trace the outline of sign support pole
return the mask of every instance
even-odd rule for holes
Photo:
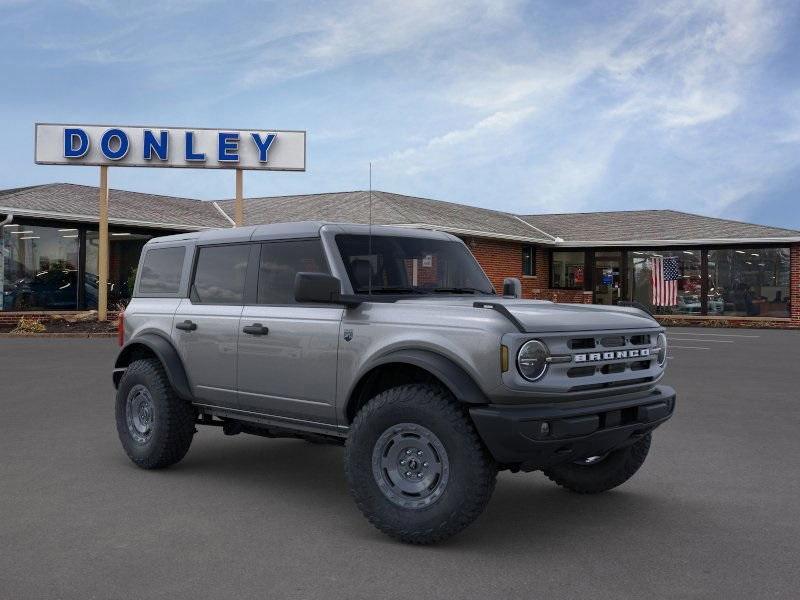
[[[235,169],[236,180],[235,214],[234,216],[235,226],[240,227],[244,225],[243,187],[243,169]]]
[[[109,256],[109,240],[108,219],[109,201],[108,178],[108,166],[100,166],[99,205],[99,219],[98,223],[99,231],[98,274],[98,321],[107,321],[107,314]]]

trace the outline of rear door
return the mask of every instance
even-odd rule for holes
[[[260,250],[256,304],[245,306],[240,319],[238,350],[238,376],[239,404],[242,409],[274,416],[294,422],[306,421],[335,425],[336,376],[339,333],[343,310],[340,306],[319,304],[297,304],[294,299],[294,280],[297,272],[330,272],[319,239],[283,240],[262,243]]]
[[[232,408],[236,406],[236,350],[239,333],[239,322],[242,312],[247,269],[251,249],[258,249],[257,245],[246,243],[199,246],[196,252],[189,297],[182,300],[176,312],[173,324],[173,339],[186,368],[193,394],[198,401],[207,404]]]

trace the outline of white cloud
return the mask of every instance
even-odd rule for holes
[[[535,37],[539,31],[509,33],[507,44],[480,54],[455,51],[447,63],[450,79],[444,99],[455,108],[463,106],[464,124],[384,160],[386,167],[407,174],[482,163],[496,165],[505,161],[510,151],[530,161],[519,169],[519,179],[506,187],[527,191],[529,197],[508,201],[512,209],[535,206],[540,210],[574,210],[591,207],[591,200],[609,186],[609,167],[631,132],[651,131],[661,150],[693,158],[692,144],[703,144],[703,154],[710,150],[693,132],[737,114],[749,100],[752,74],[760,68],[763,58],[777,47],[778,9],[760,0],[735,2],[670,2],[658,8],[646,4],[617,21],[579,28],[574,38],[561,38],[557,45],[547,45]],[[716,200],[705,204],[708,210],[718,214],[758,189],[756,167],[767,167],[758,157],[727,172],[724,164],[710,170],[729,180],[725,187],[703,182]],[[495,142],[487,146],[464,143],[490,131]],[[730,148],[702,160],[738,161],[725,155]],[[658,195],[655,190],[640,201],[644,202]],[[651,160],[646,154],[633,160]]]
[[[517,110],[497,112],[464,129],[454,130],[433,138],[421,145],[397,152],[376,162],[391,170],[398,171],[411,175],[429,171],[435,171],[456,163],[462,167],[497,159],[503,154],[502,147],[505,143],[505,134],[531,117],[534,111],[532,107]]]
[[[508,22],[512,17],[517,2],[510,0],[441,0],[435,3],[424,0],[409,0],[402,2],[380,0],[371,2],[349,3],[309,11],[301,18],[296,20],[295,35],[302,37],[302,43],[290,44],[284,49],[271,46],[268,53],[269,66],[255,65],[242,75],[241,82],[248,87],[329,70],[362,58],[407,52],[417,54],[418,47],[436,45],[436,38],[457,43],[463,40],[464,34],[479,27],[489,27]]]

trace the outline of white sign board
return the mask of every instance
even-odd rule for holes
[[[304,171],[306,160],[306,135],[303,131],[253,130],[84,125],[37,123],[35,127],[35,163],[40,164],[99,166],[197,168],[219,168],[285,171]]]

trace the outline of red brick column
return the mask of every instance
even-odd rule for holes
[[[790,252],[790,294],[791,316],[792,324],[800,326],[800,244],[796,244],[791,247]]]

